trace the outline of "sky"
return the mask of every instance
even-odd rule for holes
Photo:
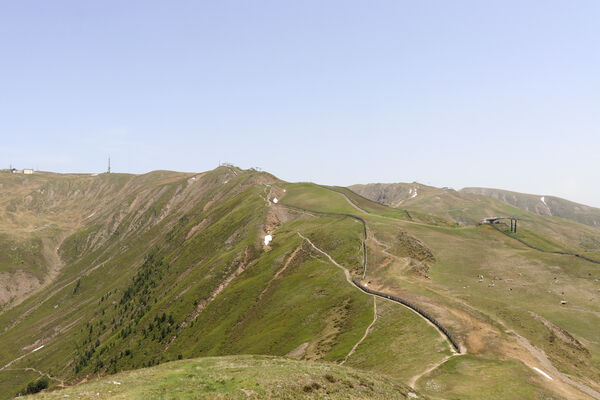
[[[0,0],[0,168],[14,167],[66,172],[104,172],[109,154],[114,172],[144,173],[152,170],[205,171],[227,161],[243,168],[260,167],[285,180],[342,185],[375,182],[412,182],[451,187],[481,186],[558,196],[600,208],[600,3],[596,1],[428,1],[278,0],[158,1]]]

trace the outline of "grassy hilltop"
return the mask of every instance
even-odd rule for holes
[[[228,356],[176,361],[149,368],[119,373],[63,390],[38,395],[31,397],[37,399],[62,399],[66,397],[82,399],[281,399],[315,398],[342,399],[410,399],[417,394],[409,388],[394,382],[388,378],[328,363],[320,363],[262,356]],[[421,394],[418,398],[425,399]]]
[[[413,384],[415,392],[432,398],[491,399],[589,399],[600,389],[600,326],[599,266],[578,258],[537,252],[487,226],[471,224],[493,211],[508,211],[521,217],[519,236],[546,248],[571,250],[600,258],[600,230],[574,222],[530,213],[479,195],[483,205],[457,197],[440,204],[420,191],[410,207],[392,208],[376,203],[344,188],[284,182],[267,173],[222,166],[199,175],[160,171],[142,175],[61,175],[45,173],[28,176],[0,175],[0,231],[6,256],[0,259],[0,274],[15,282],[33,282],[16,293],[4,290],[0,320],[0,398],[9,398],[39,376],[47,376],[53,389],[104,376],[103,380],[86,385],[101,385],[120,371],[160,371],[163,363],[182,358],[254,354],[336,363],[389,379],[390,388]],[[347,214],[362,218],[366,225],[367,272],[363,283],[370,288],[404,298],[437,319],[459,342],[462,354],[456,354],[444,337],[427,321],[401,305],[365,294],[346,280],[363,275],[363,223]],[[176,366],[207,362],[202,360],[165,364],[165,371]],[[274,239],[265,245],[267,233]]]

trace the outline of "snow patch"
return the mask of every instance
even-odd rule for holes
[[[45,346],[43,345],[40,346],[32,350],[32,353],[37,351],[43,348]]]
[[[412,392],[408,392],[408,397],[413,398],[418,398],[418,395],[416,393]]]
[[[411,188],[409,192],[410,195],[411,193],[411,199],[416,197],[418,195],[417,188]]]
[[[264,238],[264,243],[266,247],[272,240],[272,235],[266,235]]]
[[[552,211],[548,205],[545,201],[545,196],[542,196],[540,199],[541,201],[544,205],[548,211],[550,215],[553,215]]]
[[[277,204],[278,203],[278,199],[276,198],[274,198],[273,201],[273,203]]]
[[[545,372],[540,369],[536,367],[533,367],[534,370],[539,373],[545,377],[549,380],[553,380],[553,378]]]
[[[117,381],[112,380],[114,381],[111,382],[115,385],[121,385],[121,383]]]

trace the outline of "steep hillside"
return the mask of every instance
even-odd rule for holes
[[[52,249],[60,264],[52,276],[42,263],[39,287],[19,300],[7,303],[0,314],[0,339],[4,345],[0,350],[0,393],[6,399],[40,375],[49,376],[52,388],[77,382],[85,377],[150,366],[181,357],[248,353],[282,355],[305,359],[341,361],[362,336],[373,317],[373,301],[351,285],[343,285],[344,273],[308,244],[308,238],[351,269],[359,272],[362,262],[361,229],[351,218],[335,215],[314,216],[275,206],[268,198],[278,180],[269,174],[224,167],[198,175],[160,172],[143,175],[60,176],[41,174],[30,177],[3,177],[12,185],[28,185],[27,190],[5,193],[16,206],[6,212],[15,221],[36,217],[57,221],[50,227],[66,237]],[[35,264],[16,265],[21,272],[33,275]],[[416,319],[415,332],[431,331],[426,323]],[[427,357],[438,358],[435,349],[424,348]],[[267,233],[275,238],[265,245]],[[416,363],[412,367],[416,373],[422,366]],[[52,238],[52,231],[41,230]],[[30,195],[35,201],[23,200]]]
[[[142,175],[62,175],[2,176],[2,223],[11,254],[0,263],[0,271],[23,274],[38,285],[7,299],[0,313],[0,396],[7,399],[45,375],[54,389],[114,373],[150,367],[182,358],[250,354],[278,356],[307,361],[327,361],[384,375],[396,385],[409,384],[432,398],[491,399],[600,399],[600,339],[596,327],[600,322],[598,265],[576,257],[538,252],[488,226],[454,224],[457,214],[476,220],[476,214],[497,211],[496,206],[521,215],[519,237],[548,248],[573,249],[598,257],[596,229],[564,219],[535,215],[488,197],[467,194],[479,202],[467,203],[462,194],[420,191],[398,209],[375,203],[345,188],[283,182],[268,173],[221,166],[199,175],[160,171]]]
[[[600,227],[600,209],[573,202],[553,196],[545,196],[526,194],[496,189],[471,187],[462,189],[461,192],[482,195],[501,200],[514,206],[520,209],[542,215],[556,216],[569,219],[584,224],[595,227]]]
[[[329,363],[302,362],[289,359],[260,356],[231,356],[194,359],[170,362],[153,367],[129,372],[120,373],[92,381],[70,388],[28,397],[32,399],[62,399],[66,398],[89,399],[162,399],[166,398],[181,399],[213,399],[217,398],[238,399],[310,399],[317,398],[340,399],[427,399],[412,389],[379,375]]]

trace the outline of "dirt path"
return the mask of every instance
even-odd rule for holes
[[[441,360],[430,367],[424,371],[412,377],[409,382],[409,386],[414,389],[415,389],[415,385],[417,381],[418,380],[422,377],[426,375],[427,375],[433,371],[438,368],[451,358],[458,355],[459,354],[455,353],[446,356]]]
[[[7,369],[9,366],[18,361],[19,361],[25,357],[43,348],[45,346],[43,345],[37,347],[31,351],[20,356],[11,361],[2,367],[1,366],[0,371]]]
[[[312,243],[312,241],[304,236],[299,232],[297,232],[299,236],[305,240],[310,244],[312,248],[323,255],[327,258],[337,267],[343,270],[346,278],[347,282],[353,286],[355,286],[352,282],[349,270],[336,262],[330,255],[319,248]]]
[[[240,262],[238,268],[234,271],[212,291],[208,298],[206,298],[200,301],[195,308],[178,327],[174,334],[170,338],[163,349],[163,354],[177,338],[179,333],[189,324],[195,321],[198,316],[203,312],[205,308],[213,302],[221,292],[227,288],[232,281],[245,271],[249,267],[256,261],[249,261],[249,252],[247,247],[244,252],[243,258]]]
[[[287,268],[291,262],[296,256],[299,251],[301,250],[302,246],[303,245],[300,245],[294,250],[285,262],[283,266],[279,269],[267,284],[260,294],[259,293],[258,299],[262,298],[269,288],[272,282],[276,280]]]
[[[345,357],[343,361],[339,364],[343,365],[348,359],[356,350],[359,345],[364,341],[370,332],[377,320],[377,300],[375,296],[373,296],[374,312],[374,318],[370,325],[366,328],[364,335],[361,338],[353,347]]]
[[[354,287],[364,293],[374,297],[380,297],[386,300],[402,305],[413,312],[435,329],[445,341],[448,341],[451,351],[455,352],[454,347],[449,338],[434,324],[418,312],[406,305],[398,302],[392,299],[387,297],[366,292],[354,283],[351,278],[349,270],[343,266],[339,264],[328,254],[316,246],[307,238],[298,232],[298,235],[307,241],[316,251],[320,253],[326,257],[335,265],[339,268],[343,270],[347,281],[349,283]]]
[[[580,398],[580,393],[588,395],[597,400],[600,400],[600,393],[589,387],[579,382],[575,381],[566,375],[558,371],[547,358],[544,352],[531,345],[527,339],[509,330],[500,321],[506,332],[515,334],[517,342],[536,360],[527,360],[526,357],[513,357],[519,360],[533,370],[540,373],[540,369],[538,365],[557,378],[560,383],[554,381],[554,387],[559,386],[557,389],[569,398]],[[410,383],[412,388],[420,378],[430,373],[441,366],[451,358],[460,354],[455,352],[445,357],[437,363],[431,366],[421,373],[411,378]],[[352,283],[349,272],[346,268],[337,263],[330,255],[318,248],[308,239],[299,233],[298,234],[303,238],[317,251],[325,256],[335,265],[343,270],[346,276],[346,280]],[[344,193],[335,191],[344,196],[349,203],[358,208]],[[359,343],[362,342],[368,333],[371,324],[363,337]],[[401,220],[387,217],[382,217],[386,219],[392,219],[398,222]],[[438,332],[447,340],[447,339],[438,328]],[[384,253],[391,255],[387,251],[384,245]],[[378,242],[371,233],[371,238]],[[420,316],[433,326],[430,322],[417,313]],[[416,224],[425,225],[421,223],[411,222]],[[366,212],[361,208],[361,212]],[[409,222],[411,221],[400,221],[402,222]],[[349,354],[344,361],[350,356]],[[544,372],[542,375],[547,376]]]
[[[514,335],[518,343],[532,355],[539,364],[539,366],[529,361],[530,360],[521,359],[522,362],[530,368],[539,372],[539,367],[541,367],[544,376],[549,375],[551,380],[555,380],[552,378],[557,378],[565,384],[570,386],[590,396],[595,399],[600,400],[600,392],[572,379],[567,375],[561,372],[552,364],[543,351],[534,346],[526,339],[512,330],[509,329],[504,332]]]
[[[32,367],[25,367],[23,368],[11,368],[7,370],[10,371],[32,371],[37,373],[41,376],[45,376],[49,379],[59,382],[59,386],[61,387],[65,387],[66,386],[64,381],[63,380],[50,375],[49,374]]]

